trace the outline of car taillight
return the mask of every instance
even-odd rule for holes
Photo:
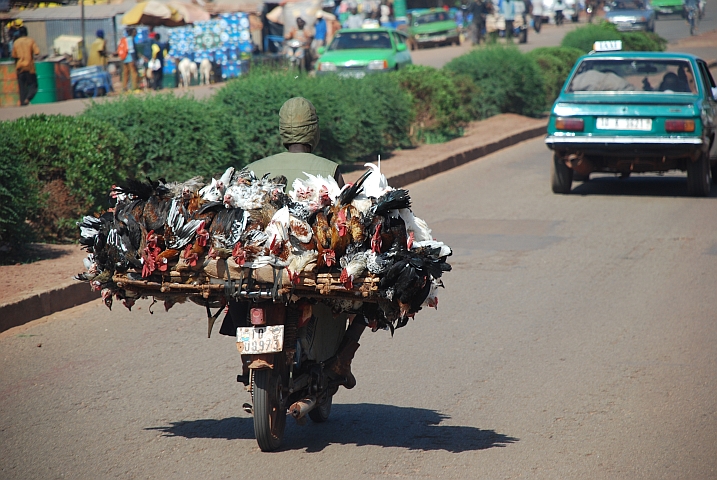
[[[264,314],[264,310],[261,308],[253,308],[250,310],[251,324],[254,325],[263,325],[266,323]]]
[[[584,131],[584,120],[579,118],[573,118],[557,117],[555,123],[555,127],[557,130],[574,131]]]
[[[682,119],[680,120],[665,120],[665,130],[668,132],[695,132],[695,121],[690,119]]]

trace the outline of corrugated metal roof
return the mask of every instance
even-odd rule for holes
[[[18,10],[14,9],[9,12],[0,14],[0,19],[9,19],[20,18],[25,22],[38,21],[63,20],[77,20],[81,19],[81,5],[50,8],[42,8]],[[89,20],[92,19],[104,19],[111,18],[124,13],[134,6],[137,2],[125,2],[121,4],[101,5],[89,5],[85,6],[85,18]]]

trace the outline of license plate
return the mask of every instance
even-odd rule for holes
[[[366,74],[366,72],[362,71],[349,71],[345,72],[340,72],[339,76],[347,78],[363,78]]]
[[[644,118],[623,118],[597,117],[596,129],[615,130],[651,131],[652,127],[652,119]]]
[[[245,354],[257,354],[281,352],[283,348],[284,325],[278,325],[276,326],[248,327],[239,327],[237,330],[237,346],[240,353]]]
[[[443,36],[436,36],[431,38],[431,40],[438,42],[443,41],[445,41],[447,37],[445,35]]]

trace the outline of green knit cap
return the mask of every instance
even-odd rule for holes
[[[320,136],[319,127],[319,120],[315,108],[311,102],[302,97],[295,97],[286,101],[281,108],[279,114],[279,130],[282,141],[285,147],[290,144],[309,144],[314,152],[318,144]]]

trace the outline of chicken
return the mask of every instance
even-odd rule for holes
[[[333,177],[324,177],[320,175],[314,175],[304,172],[307,178],[303,179],[297,178],[292,185],[292,189],[289,193],[290,198],[295,202],[304,204],[313,212],[317,211],[322,208],[331,205],[341,193],[341,189]]]
[[[345,288],[349,290],[353,289],[353,280],[364,273],[367,267],[367,259],[369,252],[362,249],[361,245],[351,244],[347,250],[346,254],[340,258],[340,264],[343,268],[340,276],[340,280],[343,284]]]
[[[414,241],[423,242],[432,240],[431,231],[426,222],[414,215],[410,209],[406,208],[403,208],[391,213],[400,217],[406,226],[407,242],[407,248],[411,249]]]
[[[312,227],[317,248],[318,254],[318,259],[317,264],[319,267],[326,266],[331,267],[336,261],[335,252],[331,249],[332,229],[324,212],[321,211],[316,214],[313,227]]]
[[[231,255],[234,245],[239,242],[248,221],[249,216],[247,212],[237,208],[220,210],[213,219],[209,232],[211,243],[210,257],[219,258],[227,258]]]
[[[371,168],[371,174],[366,180],[363,185],[363,191],[366,196],[377,199],[379,198],[392,189],[388,184],[385,176],[380,172],[380,155],[378,161],[378,166],[370,163],[365,163],[364,166]]]

